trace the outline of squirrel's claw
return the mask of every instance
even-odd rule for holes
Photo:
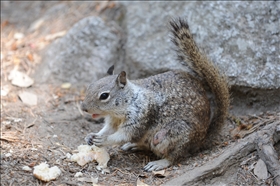
[[[95,139],[98,139],[99,144],[100,142],[100,138],[102,137],[95,133],[91,133],[89,134],[85,137],[85,141],[86,141],[88,145],[94,145],[99,146],[96,144],[97,140]]]
[[[91,133],[89,134],[85,137],[86,144],[87,143],[89,145],[93,145],[93,140],[96,135],[96,133]]]
[[[124,143],[126,144],[122,145],[121,149],[124,151],[135,151],[139,150],[139,149],[136,143],[127,142],[129,143]]]
[[[168,167],[172,164],[171,163],[169,160],[165,159],[160,159],[162,160],[153,161],[148,163],[144,168],[144,170],[149,172],[151,171],[155,171],[163,169]]]
[[[106,136],[95,136],[92,140],[94,145],[98,147],[101,147],[105,145],[104,143],[106,140]]]

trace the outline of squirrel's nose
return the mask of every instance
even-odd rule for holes
[[[88,111],[86,108],[84,103],[82,101],[81,106],[81,110],[85,112],[89,112]]]

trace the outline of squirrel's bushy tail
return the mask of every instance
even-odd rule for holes
[[[171,29],[173,34],[172,39],[173,43],[178,47],[178,51],[177,49],[179,59],[186,65],[187,65],[199,75],[207,83],[215,97],[215,101],[216,107],[212,123],[215,123],[213,128],[217,129],[221,127],[225,121],[230,103],[228,86],[226,77],[220,73],[217,67],[211,62],[207,58],[199,49],[196,44],[189,29],[187,22],[179,18],[179,19],[170,21]]]

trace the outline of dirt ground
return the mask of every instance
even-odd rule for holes
[[[67,153],[73,154],[74,150],[81,144],[85,144],[84,137],[90,132],[98,132],[102,127],[102,120],[95,121],[79,110],[79,103],[84,97],[85,87],[78,87],[73,85],[69,88],[64,88],[60,85],[46,84],[40,84],[34,83],[31,87],[25,88],[14,86],[8,78],[11,71],[16,69],[30,76],[36,72],[36,68],[40,63],[42,51],[56,38],[47,40],[46,37],[70,28],[77,21],[86,15],[99,15],[100,9],[111,8],[112,4],[91,3],[91,7],[66,1],[60,2],[39,2],[25,3],[18,1],[14,2],[1,2],[1,185],[76,185],[94,185],[88,181],[79,181],[74,175],[78,172],[83,172],[83,177],[92,178],[98,178],[97,185],[141,185],[141,182],[150,185],[160,185],[188,171],[204,164],[221,154],[227,147],[247,135],[246,131],[261,123],[273,122],[279,119],[279,111],[275,110],[259,113],[257,115],[229,116],[222,139],[215,147],[198,153],[178,164],[166,169],[163,175],[146,172],[142,170],[143,166],[150,161],[158,159],[150,152],[142,152],[130,153],[121,151],[118,146],[108,148],[110,159],[108,166],[110,173],[104,174],[96,168],[96,163],[91,163],[82,167],[67,158]],[[234,165],[221,180],[231,185],[272,185],[272,176],[262,181],[252,174],[252,167],[258,159],[256,152],[252,153],[243,159],[247,163]],[[32,171],[23,170],[23,166],[29,166],[31,169],[42,162],[46,162],[51,166],[57,166],[62,170],[62,174],[58,179],[48,182],[41,181],[34,177]],[[62,4],[68,6],[68,12],[57,17],[66,20],[62,25],[51,19],[43,23],[43,26],[36,31],[30,32],[30,26],[50,8]],[[38,98],[37,104],[33,106],[27,105],[19,98],[19,94],[24,91],[34,93]],[[86,14],[70,14],[73,9],[78,9]],[[40,31],[50,23],[58,26]],[[260,125],[256,130],[264,126]]]

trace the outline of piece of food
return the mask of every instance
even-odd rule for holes
[[[79,146],[78,147],[78,153],[71,156],[71,161],[75,161],[76,162],[81,166],[83,166],[88,163],[93,161],[97,161],[98,163],[97,169],[105,169],[107,166],[107,162],[109,161],[110,157],[107,151],[103,148],[96,147],[95,145],[91,146],[87,145],[81,145]]]
[[[82,172],[78,172],[73,176],[75,177],[79,177],[83,176],[83,173]]]
[[[56,166],[49,168],[49,165],[45,162],[43,163],[42,163],[34,167],[33,175],[37,178],[43,181],[47,182],[53,180],[54,180],[61,174],[61,170]]]
[[[28,166],[24,166],[23,165],[22,170],[27,171],[32,171],[32,169]]]

